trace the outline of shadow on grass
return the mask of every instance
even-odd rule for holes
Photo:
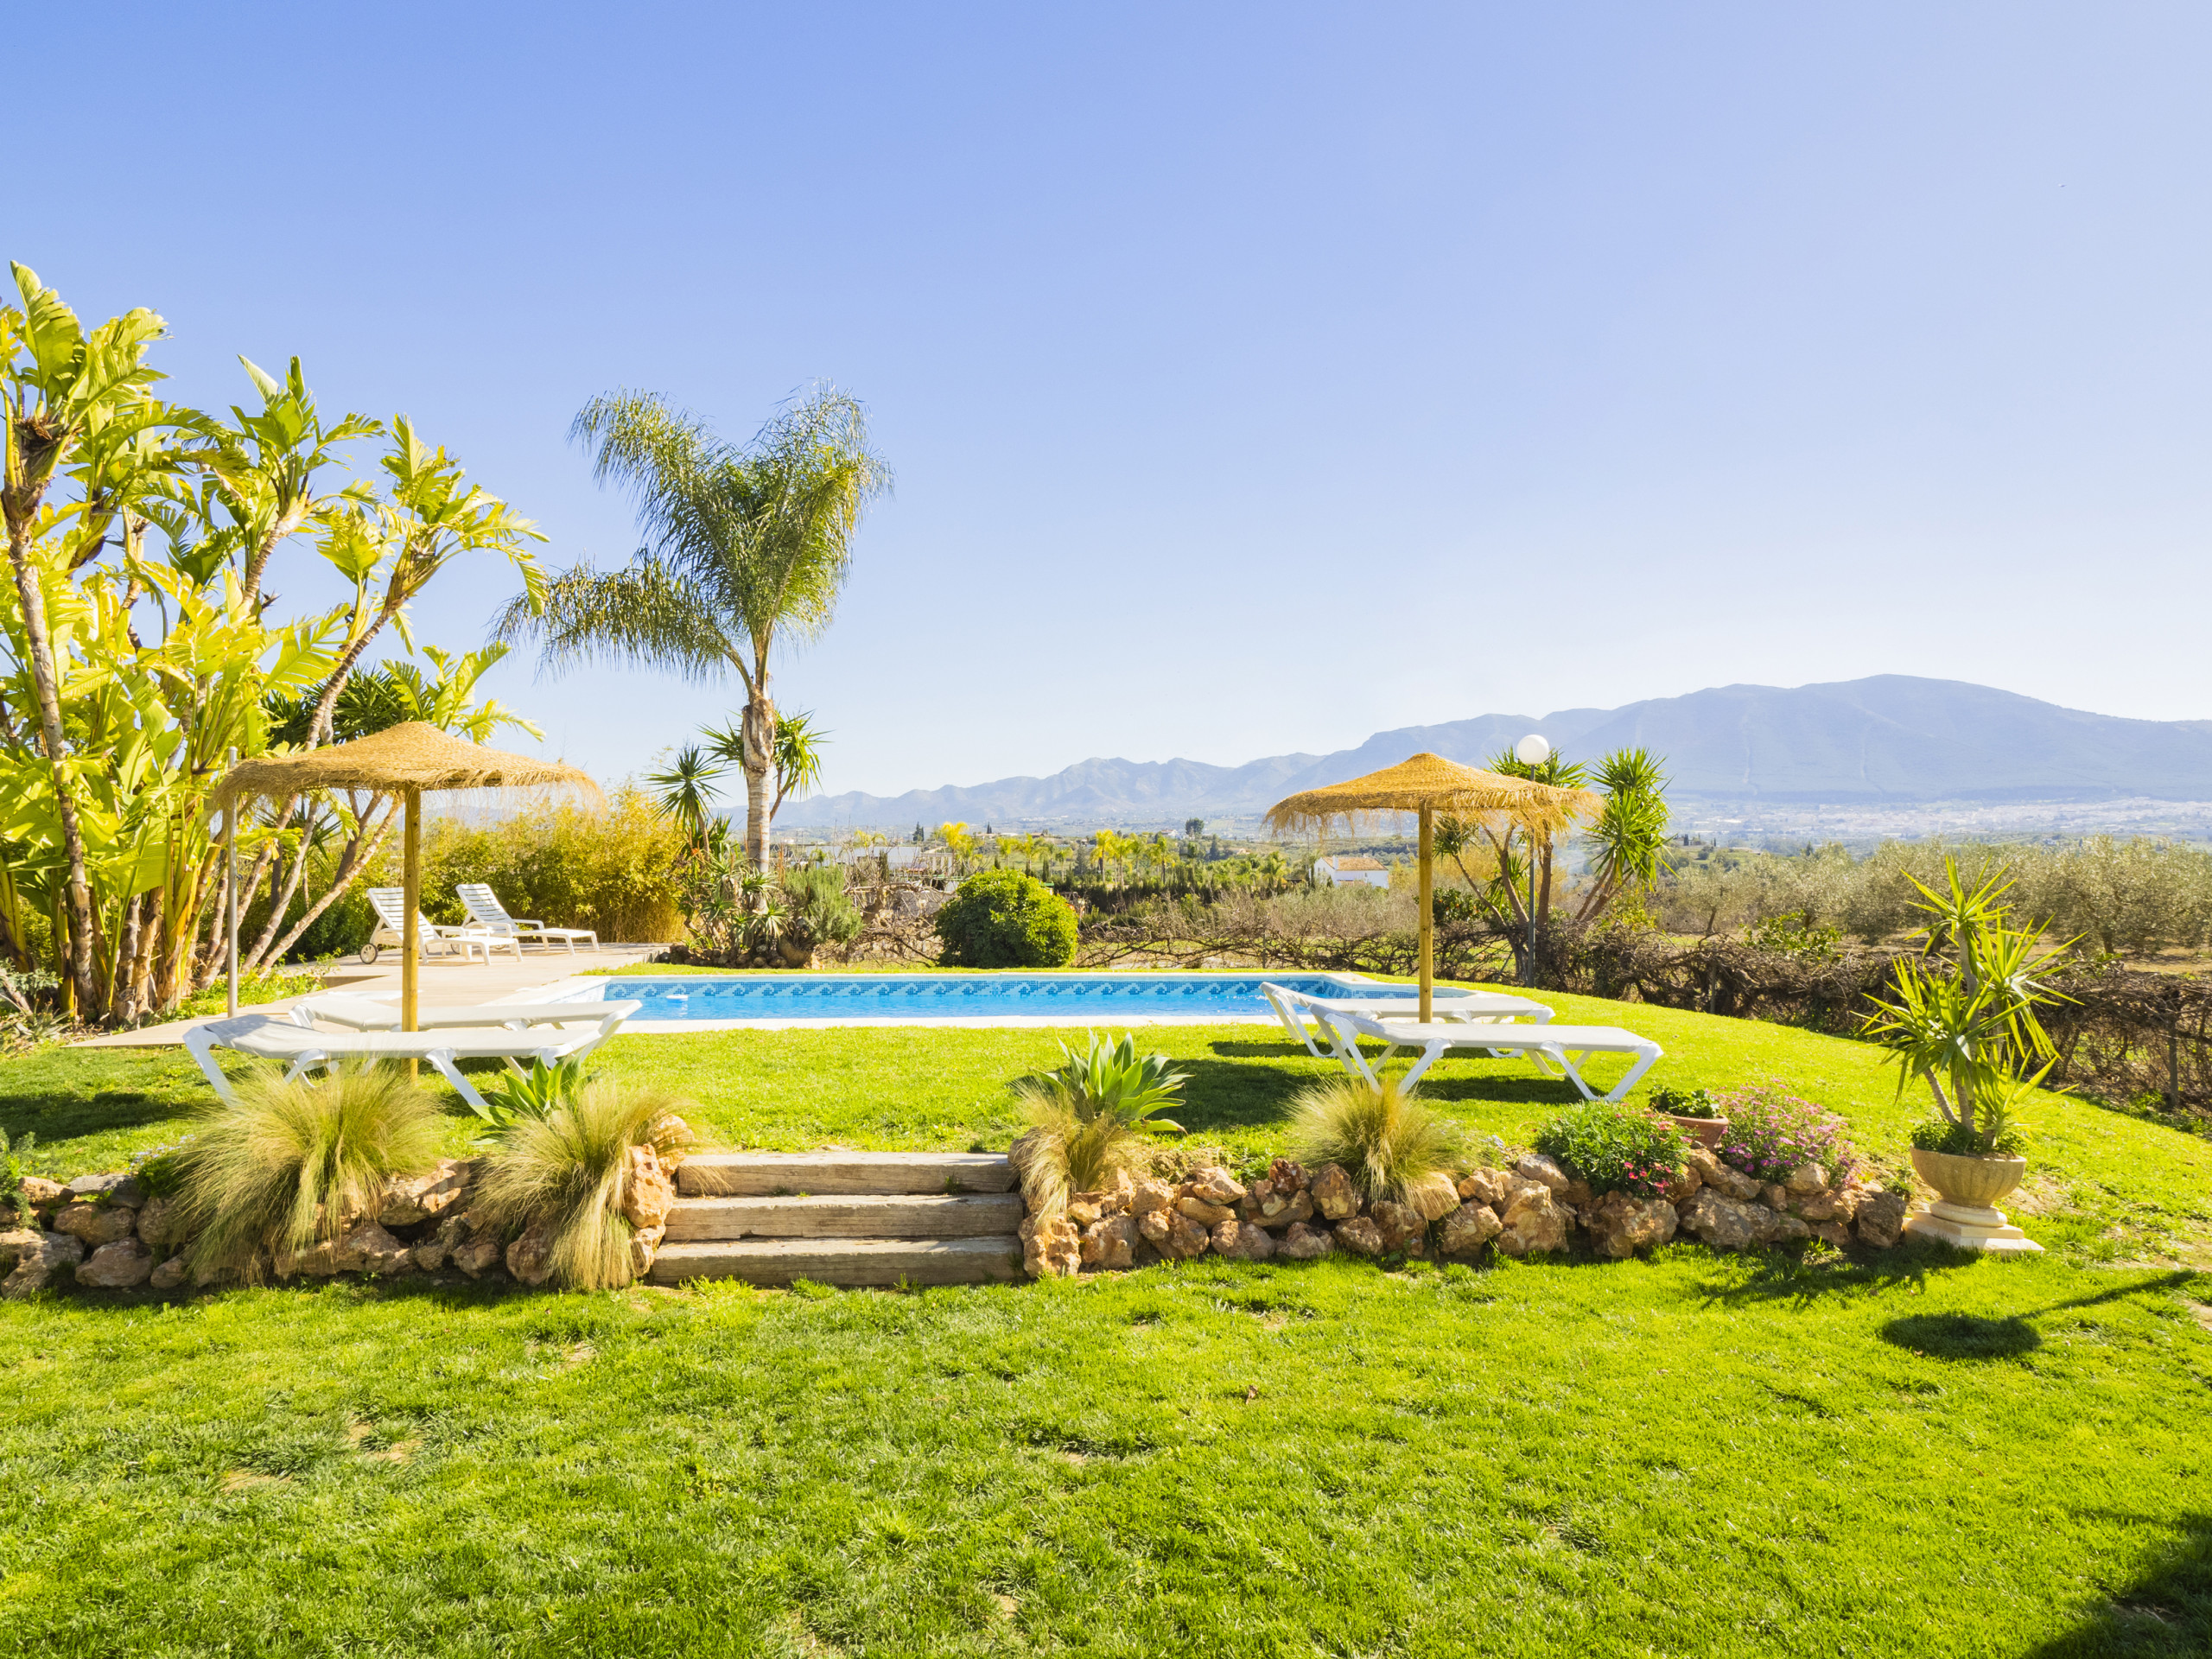
[[[2041,1346],[2040,1336],[2024,1317],[1992,1318],[1956,1313],[1907,1315],[1887,1322],[1878,1333],[1882,1340],[1920,1356],[1954,1360],[1977,1360],[2018,1357]]]
[[[2126,1584],[2106,1586],[2104,1601],[2073,1630],[2030,1651],[2026,1659],[2145,1659],[2152,1656],[2200,1655],[2212,1649],[2212,1514],[2183,1516],[2171,1538],[2151,1554],[2145,1567]],[[2114,1527],[2153,1525],[2147,1516],[2114,1516],[2109,1518]]]
[[[1195,1058],[1175,1062],[1189,1078],[1183,1098],[1169,1115],[1194,1134],[1210,1130],[1281,1123],[1287,1120],[1290,1099],[1316,1079],[1294,1071],[1216,1059]]]
[[[1751,1275],[1741,1282],[1709,1286],[1704,1293],[1707,1302],[1725,1305],[1788,1300],[1803,1307],[1823,1297],[1844,1294],[1867,1294],[1899,1287],[1923,1286],[1928,1272],[1971,1266],[1976,1255],[1937,1243],[1917,1242],[1880,1252],[1812,1255],[1786,1246],[1743,1253],[1726,1259],[1748,1265]]]

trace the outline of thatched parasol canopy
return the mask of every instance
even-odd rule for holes
[[[1534,804],[1535,793],[1544,786],[1449,761],[1430,753],[1421,753],[1395,766],[1345,782],[1302,792],[1276,804],[1266,815],[1270,827],[1279,832],[1313,830],[1325,832],[1338,818],[1355,828],[1361,818],[1382,812],[1440,811],[1448,816],[1468,816]]]
[[[1276,804],[1266,815],[1269,826],[1279,833],[1311,830],[1322,832],[1339,818],[1354,829],[1362,818],[1385,812],[1415,812],[1419,819],[1419,868],[1420,1019],[1426,1024],[1433,1012],[1433,817],[1437,814],[1462,817],[1503,816],[1536,830],[1558,830],[1602,804],[1593,791],[1548,785],[1460,765],[1426,751],[1393,766],[1346,782],[1301,792]]]
[[[565,764],[541,760],[474,744],[424,722],[411,721],[349,742],[297,753],[251,759],[233,768],[213,794],[218,808],[244,796],[286,797],[316,789],[342,788],[392,792],[557,785],[577,788],[595,801],[601,798],[597,785],[586,773]]]
[[[416,1030],[418,1009],[421,794],[427,791],[561,785],[576,789],[595,802],[602,798],[594,780],[576,768],[475,745],[423,721],[402,723],[355,741],[312,750],[250,760],[233,767],[213,795],[216,806],[229,810],[233,847],[238,803],[254,795],[283,798],[320,789],[363,790],[404,795],[406,808],[403,861],[404,918],[402,932],[401,1029]],[[236,950],[232,951],[231,1004],[235,1011]]]

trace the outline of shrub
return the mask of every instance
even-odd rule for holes
[[[297,1253],[379,1207],[388,1178],[418,1173],[435,1163],[443,1141],[440,1113],[435,1100],[397,1067],[341,1068],[324,1081],[289,1080],[272,1065],[256,1068],[236,1083],[237,1104],[217,1102],[203,1110],[195,1134],[173,1154],[181,1202],[195,1241],[190,1262],[195,1271],[236,1271],[251,1281],[259,1277],[263,1251]]]
[[[507,1226],[543,1224],[552,1234],[549,1259],[554,1277],[567,1288],[590,1290],[619,1287],[631,1282],[631,1226],[621,1212],[628,1195],[631,1147],[646,1145],[671,1156],[691,1138],[675,1113],[684,1103],[664,1090],[593,1078],[541,1116],[522,1116],[512,1123],[488,1154],[480,1191],[485,1207],[496,1222]]]
[[[434,921],[455,925],[467,919],[454,888],[461,881],[482,881],[492,886],[511,913],[556,925],[591,928],[605,941],[672,941],[683,936],[674,871],[683,849],[683,833],[674,819],[659,813],[642,791],[627,784],[614,791],[606,811],[590,810],[569,802],[532,807],[489,823],[442,817],[429,821],[423,841],[422,890],[424,912]],[[362,886],[397,885],[399,848],[396,835],[380,855],[378,874]]]
[[[1147,1132],[1181,1132],[1182,1126],[1154,1115],[1176,1100],[1187,1075],[1172,1071],[1166,1055],[1139,1056],[1132,1033],[1117,1042],[1103,1041],[1094,1034],[1081,1058],[1062,1044],[1065,1065],[1052,1071],[1021,1079],[1014,1086],[1033,1134],[1021,1139],[1016,1160],[1025,1189],[1039,1209],[1052,1213],[1064,1207],[1068,1191],[1094,1191],[1104,1185],[1117,1170],[1133,1167]]]
[[[1536,1148],[1565,1166],[1599,1194],[1618,1192],[1639,1198],[1655,1198],[1683,1176],[1685,1142],[1681,1131],[1653,1113],[1627,1104],[1593,1101],[1561,1113],[1542,1126],[1534,1140]]]
[[[1649,1097],[1650,1105],[1656,1110],[1674,1116],[1711,1120],[1721,1116],[1715,1097],[1710,1090],[1701,1088],[1685,1090],[1669,1085],[1654,1089]]]
[[[1804,1164],[1821,1163],[1833,1179],[1851,1166],[1857,1156],[1846,1138],[1843,1121],[1813,1103],[1789,1095],[1777,1081],[1762,1086],[1725,1092],[1716,1099],[1721,1115],[1730,1122],[1718,1150],[1719,1156],[1734,1168],[1761,1181],[1779,1182]]]
[[[865,921],[846,893],[844,872],[841,865],[804,865],[786,872],[783,882],[787,901],[784,934],[803,950],[810,950],[825,944],[842,946],[861,933]]]
[[[934,922],[944,947],[939,959],[949,965],[978,968],[1058,968],[1072,962],[1077,942],[1077,922],[1072,907],[1042,883],[1018,872],[1001,869],[977,873],[963,880],[954,899],[938,912]]]
[[[1368,1201],[1399,1197],[1420,1177],[1454,1166],[1462,1158],[1462,1136],[1458,1124],[1430,1110],[1394,1077],[1385,1077],[1378,1088],[1357,1077],[1341,1076],[1304,1090],[1291,1102],[1294,1116],[1288,1137],[1292,1155],[1312,1168],[1333,1162],[1342,1166]]]

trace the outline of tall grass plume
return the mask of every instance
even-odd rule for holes
[[[1378,1087],[1361,1078],[1343,1076],[1306,1089],[1293,1099],[1288,1139],[1293,1155],[1311,1168],[1332,1163],[1341,1166],[1366,1199],[1397,1198],[1420,1177],[1453,1166],[1464,1154],[1463,1135],[1458,1123],[1431,1110],[1395,1077],[1385,1077]]]
[[[279,1067],[259,1065],[235,1083],[236,1104],[218,1101],[204,1109],[192,1135],[175,1154],[180,1198],[195,1240],[189,1261],[195,1272],[235,1272],[251,1281],[261,1276],[263,1254],[298,1253],[380,1207],[387,1179],[421,1172],[435,1163],[443,1145],[441,1114],[435,1100],[397,1066],[343,1067],[323,1081],[286,1080]]]
[[[490,1150],[480,1187],[481,1198],[497,1221],[507,1226],[545,1225],[553,1234],[548,1257],[555,1279],[569,1288],[590,1290],[625,1286],[632,1281],[631,1226],[621,1212],[628,1198],[632,1147],[652,1147],[665,1161],[675,1157],[691,1139],[676,1109],[685,1103],[669,1091],[594,1077],[541,1118],[521,1117],[501,1135]]]

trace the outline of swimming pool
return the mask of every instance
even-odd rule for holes
[[[669,1030],[812,1024],[1049,1025],[1272,1020],[1274,1017],[1260,988],[1264,982],[1321,997],[1408,1000],[1418,996],[1417,986],[1371,980],[1355,974],[1156,972],[1032,973],[782,974],[611,977],[575,982],[560,1000],[638,999],[645,1005],[625,1029]],[[1439,1001],[1466,994],[1438,987]]]

